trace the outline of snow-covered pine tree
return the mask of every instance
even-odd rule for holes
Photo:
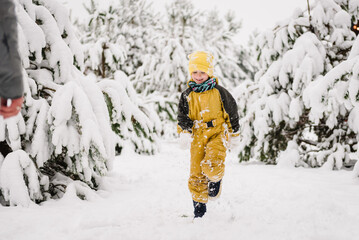
[[[243,65],[241,65],[242,61],[246,63],[249,61],[244,59],[239,61],[244,55],[248,54],[246,49],[241,46],[234,41],[234,37],[239,31],[241,26],[241,22],[236,20],[235,13],[230,11],[221,17],[216,9],[211,11],[202,13],[206,18],[199,23],[200,25],[198,31],[202,33],[196,36],[195,36],[203,49],[206,49],[212,53],[216,60],[216,70],[215,68],[216,75],[220,80],[220,84],[221,84],[227,87],[232,87],[237,85],[244,80],[251,77],[251,68],[247,68]]]
[[[158,19],[154,12],[151,11],[150,4],[143,0],[134,0],[104,1],[98,2],[91,0],[90,3],[84,4],[86,8],[88,16],[88,20],[76,20],[78,26],[84,36],[81,42],[88,43],[92,43],[85,45],[88,47],[87,51],[89,55],[87,58],[92,58],[90,69],[94,69],[98,67],[96,70],[103,78],[107,76],[107,71],[115,69],[123,71],[128,75],[133,74],[142,63],[143,56],[149,53],[153,53],[154,49],[152,45],[154,29],[158,26]],[[96,48],[92,50],[91,49],[95,44]],[[95,51],[100,51],[102,46],[101,54]]]
[[[127,57],[124,62],[120,65],[120,69],[129,76],[135,73],[138,68],[143,64],[143,56],[149,54],[153,54],[155,50],[153,43],[156,32],[157,34],[156,28],[160,26],[159,19],[159,15],[151,6],[148,0],[121,0],[119,3],[120,5],[118,9],[122,20],[118,22],[118,32],[120,32],[120,42],[124,47],[126,51]]]
[[[120,153],[124,145],[127,140],[131,142],[136,152],[140,153],[155,154],[158,150],[158,141],[157,134],[161,129],[161,125],[157,122],[158,118],[154,112],[138,96],[132,86],[125,73],[120,70],[124,67],[129,73],[139,62],[135,59],[139,52],[133,51],[135,45],[139,48],[143,48],[143,44],[140,40],[133,42],[135,38],[128,37],[131,36],[140,39],[143,28],[135,25],[140,21],[144,21],[145,16],[131,15],[138,12],[138,14],[142,13],[145,5],[142,1],[134,0],[122,0],[118,2],[108,2],[108,4],[99,3],[92,0],[91,5],[88,7],[89,17],[88,25],[80,26],[84,35],[82,41],[85,47],[85,65],[87,74],[93,73],[99,82],[98,83],[105,96],[111,120],[112,129],[117,135],[116,147],[117,153]],[[131,61],[134,61],[133,65],[126,61],[128,50],[130,53]]]
[[[104,79],[98,82],[98,84],[102,90],[105,96],[111,120],[112,128],[116,135],[117,140],[116,149],[119,154],[125,145],[125,141],[130,141],[134,149],[137,153],[154,154],[158,152],[159,148],[159,140],[157,134],[162,129],[159,118],[156,112],[138,96],[126,74],[121,71],[116,71],[114,75],[113,79]]]
[[[331,169],[341,168],[344,162],[348,162],[352,155],[357,149],[358,132],[354,122],[356,118],[356,107],[358,100],[358,77],[354,59],[357,54],[356,45],[352,48],[356,36],[351,30],[351,22],[357,22],[359,2],[354,0],[318,0],[310,5],[310,11],[297,9],[291,17],[278,25],[274,30],[261,34],[257,39],[258,58],[262,67],[256,76],[256,82],[247,84],[250,88],[249,95],[245,87],[242,93],[237,95],[248,96],[245,100],[248,104],[240,104],[241,110],[246,112],[242,122],[242,144],[239,149],[241,161],[253,158],[269,163],[275,163],[279,156],[279,162],[290,161],[290,165],[315,167],[325,165]]]
[[[175,0],[167,8],[167,17],[156,37],[152,43],[155,48],[155,52],[144,56],[142,66],[137,69],[136,74],[132,79],[136,90],[145,95],[158,95],[166,97],[177,95],[187,87],[183,84],[188,80],[187,61],[187,54],[199,47],[194,37],[196,29],[194,26],[197,21],[198,14],[190,0],[183,1]]]
[[[0,141],[5,141],[12,151],[5,157],[1,156],[0,185],[4,204],[28,206],[33,201],[38,202],[53,197],[61,197],[67,185],[72,184],[78,190],[77,194],[86,199],[87,187],[97,189],[103,176],[111,168],[115,153],[115,146],[109,118],[105,100],[101,91],[95,82],[86,79],[79,69],[83,67],[83,55],[80,42],[77,40],[70,22],[67,9],[55,0],[16,0],[19,31],[19,46],[24,68],[25,100],[21,115],[15,118],[4,121],[0,120]]]
[[[244,47],[240,47],[235,49],[235,56],[237,57],[237,61],[239,65],[242,72],[248,77],[244,79],[244,81],[249,80],[250,80],[254,81],[255,77],[255,74],[258,72],[259,66],[256,56],[257,56],[254,44],[254,39],[258,36],[258,32],[254,31],[250,36],[246,46]],[[236,86],[238,86],[237,83]]]
[[[110,3],[101,5],[93,0],[90,1],[90,6],[86,7],[89,15],[88,17],[88,21],[82,25],[78,25],[83,35],[81,40],[83,44],[85,52],[85,73],[87,74],[93,72],[96,76],[100,76],[103,78],[112,77],[115,71],[119,70],[120,63],[123,63],[127,57],[125,48],[120,43],[121,38],[118,26],[121,17],[118,12],[118,8]]]
[[[187,0],[183,1],[175,0],[166,8],[167,12],[167,17],[159,28],[155,38],[152,41],[152,45],[156,50],[143,56],[143,64],[137,70],[135,75],[130,76],[135,88],[141,95],[145,96],[148,104],[155,108],[161,120],[163,127],[162,135],[170,138],[176,136],[176,130],[175,123],[177,116],[177,106],[179,93],[185,89],[188,78],[188,64],[187,55],[195,49],[200,48],[194,38],[196,29],[195,24],[198,20],[198,13],[191,2]]]

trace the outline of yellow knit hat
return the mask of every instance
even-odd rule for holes
[[[214,70],[214,58],[212,54],[208,52],[202,51],[196,51],[189,55],[189,70],[190,76],[194,71],[198,70],[206,73],[211,77],[213,76]]]

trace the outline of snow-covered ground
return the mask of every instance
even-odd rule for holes
[[[275,166],[267,166],[259,164],[239,164],[229,153],[221,198],[208,204],[208,211],[204,218],[193,221],[191,197],[187,189],[187,180],[189,173],[189,152],[178,149],[175,143],[163,142],[162,151],[158,156],[139,156],[127,151],[116,159],[113,173],[105,179],[103,188],[88,201],[81,201],[69,193],[61,200],[46,202],[40,206],[34,204],[28,208],[16,207],[0,207],[0,240],[22,239],[33,240],[122,240],[151,239],[155,240],[218,239],[289,240],[293,239],[308,240],[344,240],[358,239],[359,207],[359,180],[353,178],[350,171],[325,171],[321,169],[306,169],[302,168],[286,169]]]

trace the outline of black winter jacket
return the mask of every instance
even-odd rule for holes
[[[235,100],[231,94],[224,88],[217,84],[214,88],[203,93],[194,93],[190,87],[185,90],[181,95],[178,107],[178,132],[186,131],[191,132],[194,124],[194,120],[199,120],[205,122],[211,121],[217,118],[224,118],[228,126],[231,133],[236,134],[239,132],[239,118],[237,105]],[[211,102],[205,102],[207,101],[213,101]],[[197,112],[201,110],[201,113]]]

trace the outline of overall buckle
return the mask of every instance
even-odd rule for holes
[[[214,123],[212,119],[211,121],[207,122],[206,121],[207,128],[214,127]]]

